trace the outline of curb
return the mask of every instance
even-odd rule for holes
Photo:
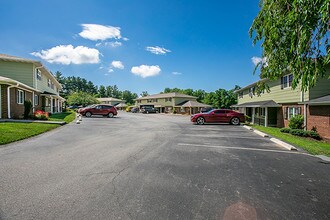
[[[276,138],[270,138],[271,141],[289,150],[292,150],[297,151],[297,148],[291,145],[280,140]]]
[[[292,145],[278,139],[273,137],[270,137],[270,141],[271,141],[288,150],[293,151],[291,150],[297,151],[297,148]],[[250,130],[263,137],[269,137],[269,135],[258,130],[254,129],[253,128],[249,126],[243,125],[244,128]]]

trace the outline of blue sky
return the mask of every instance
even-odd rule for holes
[[[6,1],[0,0],[0,53],[39,60],[52,72],[59,71],[65,76],[80,76],[92,81],[96,85],[117,85],[120,90],[129,90],[138,94],[145,90],[150,94],[160,93],[166,87],[201,89],[209,92],[221,88],[230,89],[237,85],[244,86],[257,80],[259,76],[253,75],[254,65],[252,57],[260,57],[261,51],[260,46],[253,46],[248,31],[254,18],[259,11],[258,0],[246,1],[247,0],[227,1],[211,0],[207,1],[197,0],[143,0],[139,1],[127,0],[69,0],[46,1],[42,0],[20,1],[16,0]]]

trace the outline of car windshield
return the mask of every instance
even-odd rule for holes
[[[206,112],[205,113],[205,114],[209,114],[213,111],[215,110],[213,109],[210,110]]]

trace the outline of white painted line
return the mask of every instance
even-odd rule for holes
[[[218,135],[207,135],[191,134],[183,134],[182,136],[194,137],[207,138],[229,138],[246,139],[255,139],[264,140],[264,138],[258,138],[251,136],[231,136],[227,135],[229,136],[220,135],[222,136]]]
[[[283,147],[289,150],[295,150],[296,152],[297,148],[291,145],[280,140],[276,138],[270,138],[271,141],[281,146],[282,147]]]
[[[269,135],[264,133],[257,130],[253,130],[255,133],[263,137],[269,137]]]
[[[226,146],[216,145],[210,145],[196,144],[182,143],[178,143],[179,146],[185,146],[202,147],[210,148],[227,149],[239,150],[254,151],[271,152],[280,153],[297,154],[302,154],[311,156],[309,154],[297,152],[295,151],[289,151],[277,150],[265,149],[253,148],[235,147]]]

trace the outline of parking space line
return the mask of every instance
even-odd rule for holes
[[[185,146],[202,147],[209,148],[226,149],[240,150],[253,151],[271,152],[279,153],[294,154],[298,154],[311,156],[313,156],[306,153],[304,153],[293,151],[275,150],[267,149],[253,148],[235,147],[226,146],[218,145],[210,145],[198,144],[182,143],[178,143],[177,145],[181,146]]]
[[[266,139],[261,137],[255,136],[227,136],[221,135],[223,136],[217,135],[207,135],[191,134],[183,134],[182,136],[200,137],[213,138],[229,138],[246,139],[251,139],[266,140]]]

